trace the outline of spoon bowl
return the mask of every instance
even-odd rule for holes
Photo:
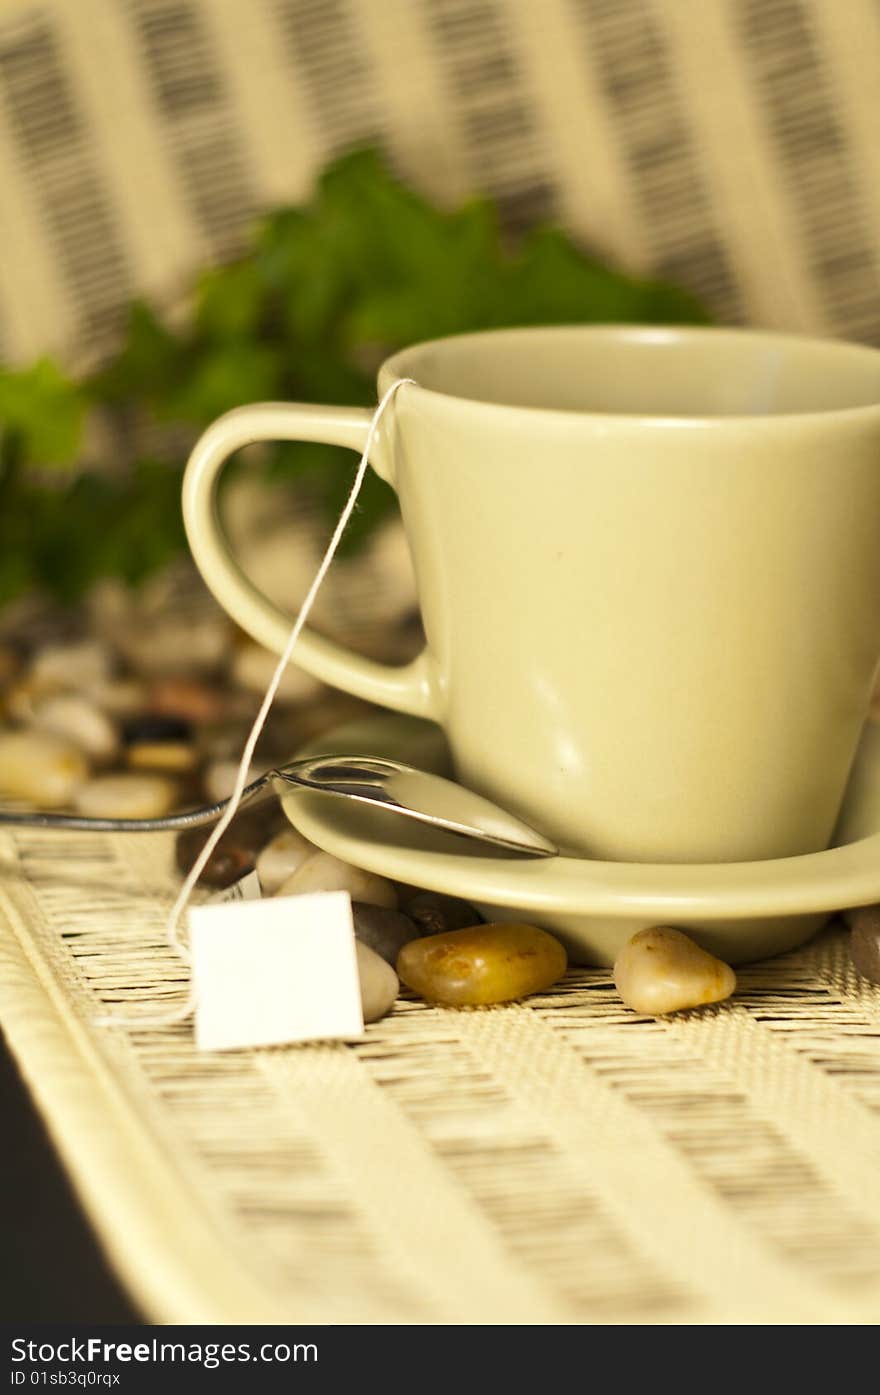
[[[557,847],[531,827],[486,799],[445,778],[392,759],[354,755],[321,755],[294,762],[279,769],[272,775],[277,793],[283,794],[285,785],[292,784],[327,795],[376,806],[429,826],[523,856],[552,857],[558,854]]]

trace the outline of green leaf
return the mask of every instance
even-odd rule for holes
[[[82,390],[73,384],[51,360],[43,358],[28,368],[0,373],[0,425],[4,432],[13,433],[19,438],[22,462],[44,466],[66,465],[73,461],[79,449],[86,403]]]
[[[709,324],[711,319],[705,306],[692,294],[680,288],[663,282],[646,281],[639,284],[641,300],[640,320],[644,323],[681,324]]]
[[[267,292],[258,262],[246,259],[204,271],[198,279],[195,292],[194,319],[197,332],[204,340],[246,339],[259,334],[267,298]]]
[[[322,242],[350,283],[351,297],[346,322],[346,340],[350,343],[372,341],[397,346],[422,338],[456,332],[492,320],[492,308],[499,292],[502,260],[495,208],[479,199],[452,213],[437,210],[418,194],[397,182],[373,152],[357,152],[332,165],[320,182],[314,213],[323,230]]]
[[[706,320],[702,306],[685,292],[611,268],[579,248],[558,228],[537,229],[512,250],[504,244],[493,202],[477,198],[454,210],[439,209],[396,178],[379,152],[371,149],[345,153],[326,169],[308,203],[266,213],[244,254],[228,265],[206,269],[196,281],[186,322],[167,324],[148,303],[133,302],[121,349],[101,371],[78,386],[47,358],[25,369],[0,372],[0,601],[30,586],[44,586],[71,598],[100,575],[118,575],[134,583],[185,547],[180,511],[180,471],[187,446],[199,429],[233,406],[271,398],[357,405],[375,403],[375,367],[387,353],[417,340],[495,326],[593,322],[681,322]],[[352,453],[318,443],[282,443],[266,451],[266,476],[322,499],[331,528],[347,494],[354,467]],[[81,451],[85,408],[102,411],[118,452],[113,476],[84,467],[79,477],[39,481],[28,467],[73,462]],[[370,475],[343,546],[351,551],[395,505],[393,492]],[[141,440],[176,457],[174,465],[139,458]]]
[[[67,601],[77,598],[97,577],[113,575],[135,583],[180,552],[185,542],[180,505],[180,471],[161,462],[142,461],[125,480],[87,472],[55,489],[41,488],[25,480],[8,481],[0,492],[0,601],[38,584]]]
[[[543,228],[535,231],[526,238],[519,254],[508,268],[503,308],[497,322],[509,325],[643,322],[661,320],[680,322],[703,319],[704,315],[694,300],[680,292],[670,292],[664,300],[657,296],[657,286],[629,277],[598,262],[578,250],[565,234],[556,229]]]
[[[320,221],[307,211],[286,209],[269,216],[258,233],[253,262],[263,283],[276,308],[276,321],[280,332],[297,343],[310,346],[331,335],[340,316],[350,289],[346,271]]]
[[[182,347],[177,338],[145,302],[136,299],[130,307],[126,334],[121,351],[91,382],[90,389],[95,399],[109,403],[124,401],[152,404],[162,400],[175,383],[184,357]]]
[[[426,209],[408,210],[413,216],[402,220],[384,210],[394,230],[394,254],[375,275],[364,278],[359,298],[348,319],[348,335],[354,342],[369,341],[399,345],[467,330],[497,322],[504,293],[503,265],[494,215],[485,203],[473,203],[455,215],[439,215]],[[385,252],[393,244],[390,231],[384,245]]]
[[[325,480],[339,476],[353,460],[352,451],[319,442],[279,442],[272,447],[265,469],[267,479],[279,482],[282,486],[307,481],[321,491]]]
[[[251,402],[274,398],[278,395],[280,364],[277,352],[267,345],[244,340],[207,346],[188,362],[178,381],[167,393],[159,409],[159,416],[166,420],[180,420],[206,425],[230,408]]]

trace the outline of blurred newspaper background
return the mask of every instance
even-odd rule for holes
[[[880,9],[870,0],[78,0],[0,0],[0,348],[7,361],[111,342],[122,308],[137,291],[169,303],[199,264],[232,255],[260,207],[302,198],[327,157],[355,143],[378,142],[401,175],[432,197],[451,202],[476,189],[495,195],[512,230],[551,219],[621,266],[679,282],[702,296],[718,319],[880,341]]]

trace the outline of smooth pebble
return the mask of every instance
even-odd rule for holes
[[[285,818],[277,800],[273,798],[265,798],[247,806],[236,814],[229,829],[222,835],[199,879],[200,885],[216,888],[225,888],[254,868],[258,854],[277,831],[286,824]],[[175,848],[177,868],[187,874],[213,830],[210,826],[187,829],[178,835]]]
[[[652,927],[638,932],[621,948],[614,965],[614,982],[625,1004],[640,1014],[658,1016],[723,1001],[732,994],[736,986],[736,977],[732,968],[703,949],[680,930],[669,927]]]
[[[173,774],[180,774],[192,771],[198,763],[198,752],[193,746],[183,742],[171,741],[142,741],[129,744],[126,751],[127,764],[133,769]]]
[[[206,798],[213,803],[230,798],[235,787],[240,763],[240,759],[214,760],[206,768],[202,776],[202,784]],[[248,768],[245,784],[250,784],[264,772],[266,767],[262,765],[252,765]]]
[[[123,740],[129,745],[145,743],[188,742],[192,733],[191,724],[184,718],[141,713],[127,720],[123,725]]]
[[[369,1024],[385,1016],[396,1001],[399,990],[399,979],[393,968],[378,954],[362,941],[356,940],[356,950],[364,1023]]]
[[[248,691],[263,696],[272,678],[278,662],[278,656],[255,643],[248,641],[237,647],[232,663],[231,676],[237,684]],[[313,698],[320,689],[320,682],[304,670],[294,665],[288,665],[283,674],[276,696],[279,702],[298,702]]]
[[[392,883],[384,878],[349,864],[325,852],[320,851],[313,854],[290,876],[281,885],[276,893],[280,896],[343,890],[349,892],[351,899],[396,909],[397,903],[396,891]]]
[[[851,930],[849,942],[851,958],[856,971],[863,977],[874,983],[880,983],[880,911],[875,907],[868,907],[852,912],[850,918]]]
[[[263,893],[266,897],[274,895],[287,879],[293,876],[308,858],[314,855],[318,849],[291,826],[280,831],[260,852],[255,863]]]
[[[145,706],[146,698],[146,687],[140,680],[133,678],[110,678],[88,686],[88,696],[98,706],[112,717],[123,718],[131,717]]]
[[[227,761],[240,758],[251,727],[248,723],[224,721],[220,723],[208,723],[195,726],[193,734],[200,751],[206,759]]]
[[[203,614],[192,616],[166,616],[154,621],[143,619],[121,626],[113,637],[122,653],[135,670],[148,678],[169,675],[191,675],[210,672],[220,667],[227,655],[232,627],[224,615]]]
[[[548,933],[532,925],[515,923],[492,923],[413,940],[403,947],[397,960],[397,972],[402,981],[428,1001],[457,1006],[478,1006],[507,1002],[550,987],[564,974],[568,958],[562,944]]]
[[[434,892],[420,891],[415,896],[409,897],[402,903],[402,908],[415,924],[420,934],[427,935],[441,934],[482,924],[482,918],[472,905],[462,899]]]
[[[32,660],[29,672],[36,683],[56,684],[68,688],[88,688],[109,678],[113,667],[110,651],[99,639],[88,639],[70,643],[49,645],[38,652]]]
[[[194,724],[212,723],[222,721],[227,709],[226,697],[222,690],[193,678],[177,675],[159,677],[152,683],[149,692],[149,707],[155,714],[181,718]]]
[[[89,776],[89,766],[86,757],[77,745],[53,733],[29,730],[8,730],[0,734],[0,796],[23,800],[40,808],[53,809],[69,804],[75,793]]]
[[[419,932],[411,919],[402,913],[385,907],[359,902],[353,902],[352,909],[354,928],[357,939],[378,954],[391,966],[395,966],[401,949],[410,941],[418,937]]]
[[[174,781],[159,774],[137,773],[113,773],[97,777],[81,787],[75,797],[76,809],[89,817],[134,819],[163,817],[173,809],[178,799],[178,788]]]
[[[85,697],[73,692],[60,692],[44,699],[35,706],[32,720],[34,727],[68,739],[81,748],[94,762],[105,763],[114,759],[119,747],[119,735],[115,726],[101,709]]]
[[[38,709],[47,699],[65,691],[57,683],[37,680],[32,675],[25,675],[10,684],[4,695],[4,705],[6,713],[13,721],[24,724],[32,724]]]

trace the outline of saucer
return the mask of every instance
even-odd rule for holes
[[[384,812],[291,786],[281,801],[289,821],[306,837],[326,852],[396,881],[465,898],[492,920],[526,919],[555,932],[565,943],[573,962],[610,965],[626,939],[648,925],[667,924],[693,931],[698,942],[732,964],[762,958],[791,948],[811,936],[834,911],[880,901],[880,725],[868,723],[863,734],[832,848],[821,852],[789,858],[742,863],[685,865],[615,863],[568,857],[525,859],[496,853]],[[450,774],[449,755],[442,732],[433,722],[381,713],[331,730],[296,754],[303,756],[336,753],[386,755],[441,774]]]

